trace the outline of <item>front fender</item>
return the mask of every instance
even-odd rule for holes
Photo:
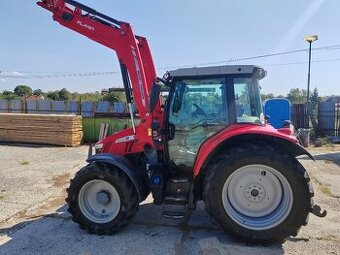
[[[143,179],[143,176],[140,170],[134,167],[129,160],[124,157],[107,153],[99,153],[101,154],[96,154],[89,157],[86,161],[89,163],[96,162],[101,163],[105,163],[109,165],[114,166],[118,168],[126,174],[131,181],[134,186],[135,187],[139,197],[140,202],[141,201],[145,200],[149,193],[149,191],[145,182]]]

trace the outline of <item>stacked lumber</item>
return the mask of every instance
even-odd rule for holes
[[[83,135],[82,128],[82,116],[47,114],[27,114],[5,113],[0,113],[0,142],[11,142],[30,143],[45,144],[69,146],[79,146],[81,143]]]

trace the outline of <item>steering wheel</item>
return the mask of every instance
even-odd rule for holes
[[[198,105],[195,103],[193,103],[193,106],[197,109],[192,113],[195,114],[200,115],[205,117],[206,118],[208,117],[204,110]]]

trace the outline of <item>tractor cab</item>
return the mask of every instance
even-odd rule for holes
[[[166,120],[171,131],[168,143],[168,152],[171,167],[176,169],[176,172],[184,172],[191,173],[199,148],[204,141],[226,127],[238,123],[252,123],[258,125],[263,125],[264,121],[261,104],[260,95],[259,80],[266,76],[266,72],[261,68],[250,65],[239,65],[237,66],[224,66],[180,69],[169,72],[169,78],[171,82],[171,87],[168,100],[166,107]]]

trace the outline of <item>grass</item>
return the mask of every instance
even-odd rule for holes
[[[20,165],[28,165],[31,163],[29,161],[25,160],[23,161],[22,162],[21,160]]]
[[[0,195],[0,200],[4,199],[5,197],[6,196]]]
[[[318,138],[315,142],[315,146],[318,147],[327,146],[325,147],[330,147],[334,146],[328,138]]]
[[[330,197],[331,197],[333,196],[329,188],[326,186],[322,184],[320,184],[319,187],[321,192]]]
[[[325,185],[318,180],[316,178],[312,177],[313,180],[317,185],[320,191],[327,196],[332,197],[333,197],[333,195],[330,189]]]

